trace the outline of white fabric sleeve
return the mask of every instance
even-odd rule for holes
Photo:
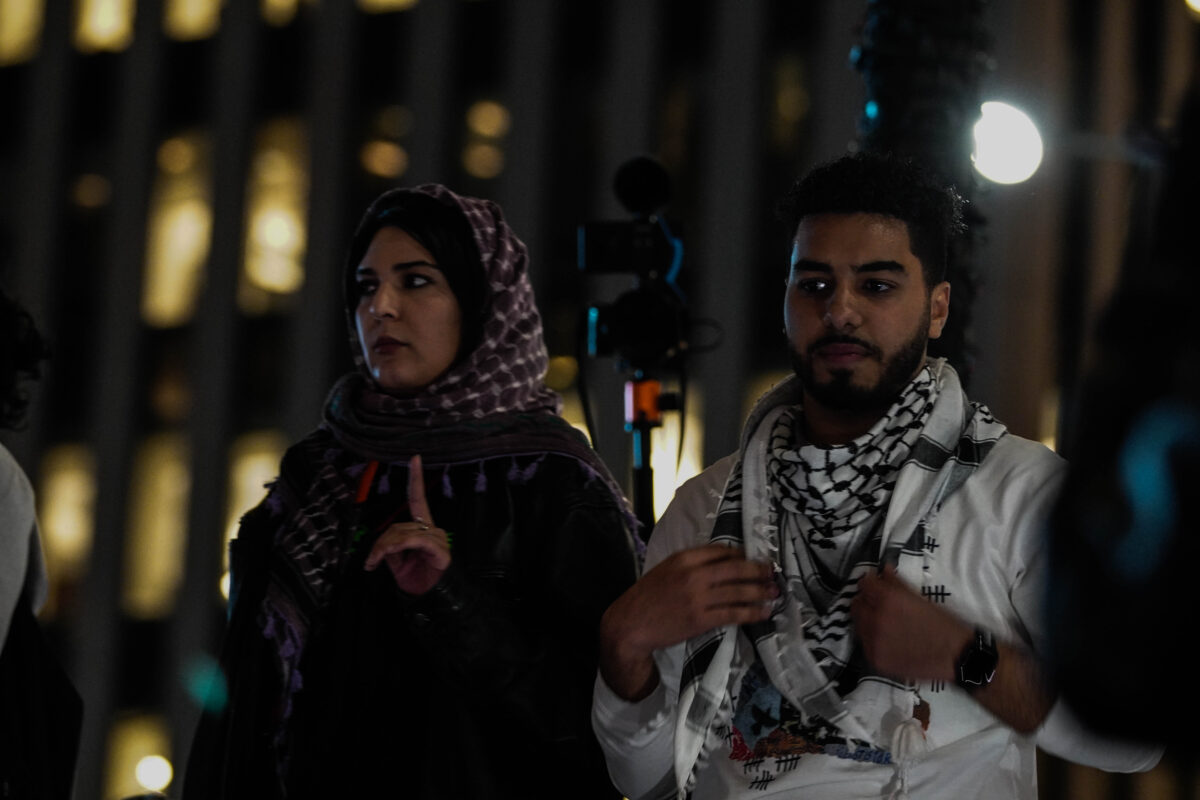
[[[0,444],[0,648],[6,639],[13,612],[22,593],[29,594],[32,610],[36,613],[46,601],[48,586],[35,513],[34,494],[28,479],[8,450]]]
[[[593,727],[606,759],[610,776],[615,786],[630,800],[675,796],[673,757],[676,707],[685,645],[681,644],[654,653],[660,679],[658,685],[649,696],[637,702],[629,702],[615,694],[598,673],[594,688],[592,714]],[[649,571],[674,552],[707,543],[712,525],[712,521],[725,480],[732,465],[732,457],[726,457],[680,487],[670,505],[655,527],[647,548],[644,571]]]

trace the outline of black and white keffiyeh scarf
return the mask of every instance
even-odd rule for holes
[[[823,448],[799,442],[801,386],[793,375],[760,398],[745,427],[740,456],[727,479],[710,540],[742,548],[749,559],[771,562],[785,588],[770,619],[755,625],[719,628],[688,641],[681,681],[675,743],[675,774],[681,797],[689,790],[732,716],[732,698],[747,669],[757,658],[782,696],[804,715],[820,717],[850,738],[889,750],[898,720],[912,718],[913,690],[890,681],[864,681],[845,698],[837,692],[837,679],[851,658],[855,638],[849,610],[859,576],[888,562],[912,585],[922,585],[924,529],[943,503],[966,479],[1006,432],[985,407],[968,402],[954,370],[942,359],[933,359],[920,371],[885,415],[866,435],[844,445]]]

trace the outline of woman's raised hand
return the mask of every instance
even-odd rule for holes
[[[426,499],[421,458],[417,454],[409,461],[408,504],[412,521],[392,524],[376,541],[365,562],[365,569],[373,570],[385,559],[399,588],[410,595],[423,595],[437,583],[452,561],[448,533],[434,525]]]

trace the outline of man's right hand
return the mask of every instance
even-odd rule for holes
[[[770,615],[772,601],[779,595],[768,563],[748,561],[740,550],[721,544],[710,544],[677,552],[658,564],[613,603],[603,616],[600,628],[600,672],[607,685],[618,695],[631,702],[647,697],[658,685],[659,677],[652,656],[654,650],[670,646],[720,626],[762,621]]]

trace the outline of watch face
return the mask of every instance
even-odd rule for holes
[[[976,689],[991,682],[995,674],[998,655],[990,635],[977,631],[975,636],[965,649],[958,662],[958,684],[968,690]]]

